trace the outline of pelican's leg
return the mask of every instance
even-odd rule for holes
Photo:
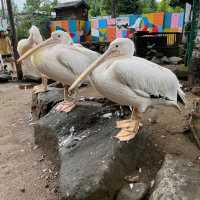
[[[76,105],[75,102],[71,101],[70,101],[67,99],[68,95],[68,88],[70,88],[66,85],[64,85],[64,101],[58,104],[57,108],[56,106],[56,111],[59,112],[67,112],[67,113],[71,111]]]
[[[119,121],[117,123],[117,128],[121,128],[121,130],[115,137],[121,141],[128,141],[134,138],[138,132],[140,127],[141,115],[137,108],[132,110],[131,119],[127,120]]]
[[[40,76],[42,77],[42,83],[40,85],[36,86],[33,88],[33,92],[37,94],[37,93],[46,92],[48,90],[47,87],[48,81],[48,77],[45,75]]]

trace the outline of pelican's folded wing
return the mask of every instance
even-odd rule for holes
[[[91,50],[79,45],[75,45],[75,46],[70,47],[71,49],[78,52],[83,54],[85,56],[90,58],[93,63],[100,55],[100,54],[96,52]]]
[[[154,98],[163,98],[169,100],[176,101],[177,97],[177,93],[179,85],[178,81],[176,77],[171,71],[156,64],[148,61],[144,59],[136,57],[131,58],[133,59],[126,59],[116,62],[112,69],[114,71],[115,75],[122,83],[127,85],[129,87],[140,96]]]
[[[70,64],[69,60],[66,58],[66,54],[63,54],[66,52],[64,52],[58,55],[57,56],[57,60],[64,66],[74,75],[76,75],[76,73],[73,68]]]

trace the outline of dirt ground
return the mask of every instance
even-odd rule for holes
[[[33,134],[33,129],[30,124],[31,90],[20,90],[17,83],[9,83],[7,84],[0,84],[0,200],[54,200],[58,199],[57,189],[55,186],[55,181],[57,174],[52,163],[47,160],[40,148],[34,145]]]

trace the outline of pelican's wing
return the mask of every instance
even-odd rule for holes
[[[59,54],[57,54],[57,58],[58,62],[64,66],[66,67],[64,68],[66,68],[74,75],[76,75],[76,73],[72,66],[71,66],[69,61],[68,56],[65,55],[69,55],[64,53],[68,53],[70,52],[66,52],[64,51],[63,53],[63,51]]]
[[[61,63],[69,70],[75,75],[78,76],[93,62],[95,58],[88,53],[87,55],[87,51],[88,52],[86,48],[81,47],[77,50],[75,46],[75,48],[60,46],[57,50],[57,58],[59,61]]]
[[[71,49],[80,53],[81,53],[87,57],[88,57],[92,60],[90,61],[93,62],[100,56],[100,54],[96,52],[86,48],[81,45],[81,46],[78,44],[79,45],[75,44],[74,46],[70,47]]]
[[[135,57],[128,59],[124,59],[115,63],[112,69],[115,74],[116,78],[120,80],[122,84],[125,84],[130,88],[136,93],[141,96],[145,97],[156,98],[162,98],[168,100],[176,101],[177,99],[177,94],[178,90],[180,87],[179,83],[176,77],[171,71],[156,64],[141,58],[137,57]]]
[[[31,48],[32,48],[32,42],[31,42],[27,39],[23,39],[19,41],[17,46],[17,50],[20,56],[22,55]]]

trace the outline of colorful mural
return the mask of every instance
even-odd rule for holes
[[[91,41],[91,26],[90,21],[78,20],[62,20],[60,21],[52,21],[50,25],[50,31],[52,32],[56,30],[62,30],[68,32],[72,38],[75,43],[77,43]]]
[[[50,27],[51,31],[61,29],[68,32],[71,36],[74,42],[78,43],[81,42],[85,42],[92,41],[97,43],[100,42],[110,42],[117,38],[123,38],[130,37],[132,31],[137,31],[160,32],[182,32],[183,27],[184,23],[184,13],[171,13],[158,12],[154,13],[150,13],[142,15],[130,15],[120,16],[115,19],[110,16],[99,17],[91,18],[90,21],[72,20],[52,21]]]
[[[184,24],[184,13],[171,13],[167,12],[166,14],[165,12],[164,21],[164,32],[182,32],[182,31]]]

